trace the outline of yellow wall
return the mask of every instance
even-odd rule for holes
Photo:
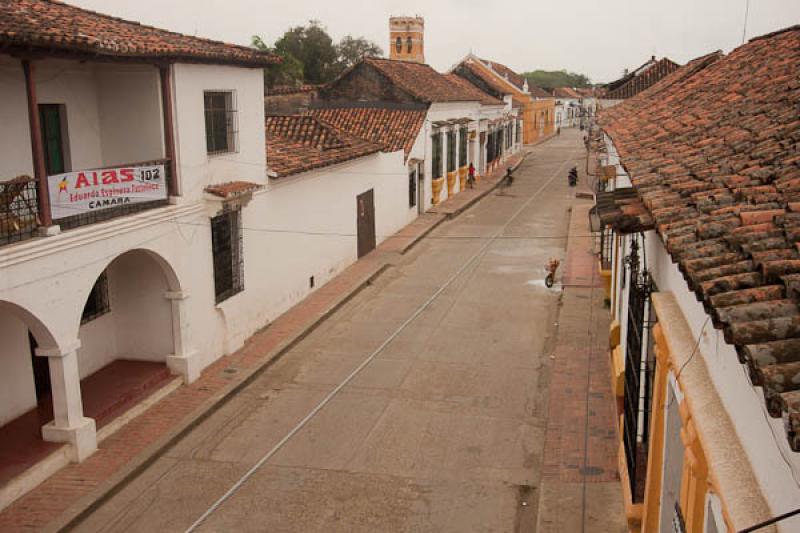
[[[656,364],[653,384],[648,459],[644,501],[636,504],[632,502],[628,486],[628,475],[623,444],[620,440],[618,461],[625,500],[626,515],[630,531],[634,533],[658,533],[665,445],[665,405],[670,372],[678,372],[661,327],[658,323],[651,329],[654,336]],[[700,533],[704,532],[706,495],[709,491],[719,494],[713,481],[702,442],[695,428],[687,399],[689,391],[680,388],[685,400],[680,402],[681,430],[680,435],[683,446],[683,468],[680,495],[680,505],[684,518],[687,532]],[[722,499],[723,514],[728,530],[733,530],[728,512]]]

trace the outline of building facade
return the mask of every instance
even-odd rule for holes
[[[758,531],[796,531],[800,526],[798,516],[772,520],[796,509],[800,498],[800,436],[795,322],[800,315],[795,282],[800,272],[796,226],[800,170],[796,138],[800,127],[795,116],[800,94],[791,82],[800,64],[797,27],[751,40],[725,57],[718,52],[696,59],[624,103],[600,113],[601,130],[593,140],[606,190],[598,193],[595,226],[601,233],[601,274],[606,280],[613,322],[610,334],[612,378],[617,395],[620,420],[619,462],[630,531],[737,531],[757,526]],[[743,70],[753,73],[743,81]]]
[[[425,64],[424,47],[424,18],[417,16],[413,17],[390,17],[389,22],[389,28],[390,58],[392,59],[408,61]]]

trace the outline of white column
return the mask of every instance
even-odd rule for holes
[[[173,373],[182,376],[186,385],[193,382],[200,376],[200,365],[195,350],[190,349],[187,345],[189,322],[187,308],[187,300],[189,296],[187,291],[168,291],[163,296],[171,301],[172,311],[172,322],[174,349],[174,354],[167,356],[166,363]]]
[[[71,443],[73,451],[72,460],[79,462],[91,455],[97,448],[96,429],[94,420],[83,416],[80,380],[77,359],[77,351],[80,346],[80,341],[76,340],[65,348],[36,349],[36,355],[48,358],[53,406],[54,420],[41,428],[44,441]]]

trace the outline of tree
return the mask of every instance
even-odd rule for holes
[[[287,54],[297,59],[302,66],[304,83],[315,84],[325,83],[334,77],[338,69],[338,54],[333,41],[319,21],[311,20],[307,26],[297,26],[288,30],[275,44],[276,51],[281,55]]]
[[[253,36],[251,39],[251,45],[260,50],[268,52],[281,57],[281,62],[265,68],[265,87],[271,87],[278,85],[300,85],[303,81],[303,65],[293,56],[287,52],[279,51],[274,48],[267,45],[260,36]]]
[[[354,38],[350,34],[341,39],[337,47],[338,62],[341,71],[359,62],[363,57],[376,56],[382,56],[384,52],[381,47],[363,37]]]
[[[268,46],[260,36],[251,37],[252,46],[279,56],[283,61],[279,64],[265,68],[265,86],[270,87],[277,85],[321,84],[332,80],[345,69],[353,65],[366,56],[381,56],[384,52],[379,46],[363,37],[344,36],[336,45],[320,21],[312,20],[305,26],[296,26],[286,31],[273,47]]]
[[[562,69],[558,71],[551,71],[537,70],[523,73],[522,76],[526,78],[530,84],[545,89],[550,89],[558,87],[591,87],[591,80],[585,75],[567,71]]]

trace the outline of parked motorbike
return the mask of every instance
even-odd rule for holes
[[[576,167],[574,167],[569,171],[568,178],[568,182],[570,187],[573,187],[577,185],[578,174],[577,171]]]

